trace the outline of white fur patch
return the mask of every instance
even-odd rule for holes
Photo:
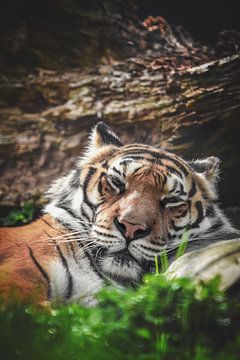
[[[109,255],[102,258],[101,261],[100,266],[103,272],[117,278],[119,277],[129,279],[134,281],[138,281],[141,275],[141,267],[133,260],[131,260],[127,263],[122,262],[124,263],[119,264],[114,260],[115,256],[114,253],[113,255]]]
[[[65,293],[66,293],[68,285],[68,279],[67,275],[66,270],[61,261],[62,260],[55,260],[51,262],[50,261],[49,268],[50,284],[51,290],[51,300],[62,300]]]
[[[94,305],[96,301],[95,298],[95,294],[101,289],[103,285],[103,281],[93,269],[88,258],[84,256],[78,257],[78,263],[76,263],[76,260],[71,257],[67,257],[65,256],[72,279],[73,286],[72,291],[72,296],[66,301],[70,303],[73,302],[78,302],[82,304],[88,305]],[[51,300],[62,300],[67,291],[68,285],[68,276],[65,268],[63,265],[61,260],[55,260],[50,263],[49,267],[49,271],[51,291]]]
[[[71,204],[72,210],[76,215],[79,215],[80,211],[80,206],[83,201],[83,192],[82,188],[79,187],[74,193],[74,195],[73,195]]]

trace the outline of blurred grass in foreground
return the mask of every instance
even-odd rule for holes
[[[141,286],[135,290],[131,289],[125,290],[109,288],[104,289],[99,295],[99,303],[96,307],[86,308],[76,304],[39,309],[15,301],[7,305],[2,302],[0,308],[0,352],[2,360],[20,359],[51,360],[101,359],[105,360],[131,359],[148,360],[155,359],[224,360],[239,359],[240,343],[240,306],[237,300],[226,298],[218,289],[219,278],[203,285],[196,299],[196,287],[189,279],[181,279],[169,281],[162,275],[148,275]]]
[[[240,351],[240,307],[239,300],[227,297],[218,290],[219,279],[214,279],[207,284],[203,284],[200,288],[187,279],[167,280],[164,275],[158,273],[168,267],[168,261],[167,254],[161,254],[159,266],[155,258],[156,274],[147,276],[144,282],[139,288],[123,290],[109,287],[103,290],[99,295],[99,303],[96,307],[86,308],[76,304],[63,306],[55,305],[50,308],[41,308],[21,303],[13,297],[11,303],[7,304],[0,300],[0,360],[96,360],[120,360],[124,359],[135,360],[227,360],[238,360]],[[5,225],[15,225],[28,222],[32,219],[35,207],[33,203],[26,203],[21,211],[14,211],[4,218]],[[188,240],[188,234],[186,230],[179,248],[177,257],[184,253]]]

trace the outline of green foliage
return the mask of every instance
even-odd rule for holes
[[[31,221],[33,218],[36,207],[33,202],[28,201],[24,203],[22,208],[19,210],[14,210],[1,219],[0,220],[0,225],[3,226],[11,226],[16,225],[25,224]]]
[[[161,251],[160,255],[161,271],[164,272],[166,271],[169,266],[169,261],[167,253],[164,249],[163,251]]]
[[[139,288],[124,290],[109,287],[104,289],[99,295],[99,302],[97,306],[90,308],[85,308],[79,305],[71,305],[57,306],[52,309],[38,309],[15,302],[10,305],[0,305],[0,352],[2,360],[27,360],[31,359],[38,360],[91,360],[95,359],[104,360],[136,359],[141,360],[186,360],[235,360],[239,359],[240,343],[240,304],[233,299],[227,299],[218,289],[219,279],[215,279],[207,284],[203,284],[196,298],[196,287],[189,279],[182,279],[170,281],[162,275],[152,275],[145,278],[144,282]]]
[[[155,269],[156,275],[159,275],[160,271],[159,270],[159,260],[160,258],[161,272],[163,273],[168,269],[169,265],[169,260],[168,255],[166,250],[162,250],[159,256],[156,255],[155,258]],[[186,249],[189,239],[189,232],[188,228],[186,228],[182,236],[181,241],[178,248],[175,256],[175,260],[177,259],[185,253]]]
[[[189,239],[189,230],[186,228],[184,231],[184,232],[182,236],[180,244],[177,250],[177,252],[175,256],[175,259],[177,259],[183,255],[185,253],[186,249]]]

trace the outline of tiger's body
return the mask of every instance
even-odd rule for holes
[[[103,286],[103,278],[95,271],[90,258],[79,246],[76,242],[66,242],[66,236],[69,232],[60,223],[56,221],[49,215],[45,215],[29,225],[12,228],[5,228],[1,229],[0,273],[0,294],[7,299],[13,296],[26,301],[35,301],[43,303],[47,300],[66,301],[69,299],[73,302],[76,301],[88,304],[92,303],[94,294]]]
[[[145,272],[155,272],[154,260],[164,248],[169,252],[177,247],[186,228],[189,232],[191,241],[228,235],[235,231],[217,204],[216,181],[217,181],[219,160],[213,157],[202,160],[187,162],[175,155],[164,150],[141,144],[122,145],[117,136],[103,123],[99,123],[92,132],[88,149],[84,155],[68,175],[56,181],[50,188],[47,194],[49,202],[44,211],[45,215],[35,222],[27,226],[13,229],[0,229],[0,289],[7,293],[10,285],[14,285],[24,293],[28,294],[38,287],[42,299],[71,301],[79,301],[90,304],[96,292],[108,281],[118,285],[138,284]]]

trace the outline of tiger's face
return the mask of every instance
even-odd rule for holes
[[[116,135],[103,123],[99,123],[94,129],[86,155],[81,160],[78,167],[69,179],[69,183],[75,184],[75,191],[71,193],[67,207],[75,217],[79,217],[82,222],[91,223],[89,234],[91,245],[90,253],[98,270],[107,277],[122,283],[137,283],[146,271],[154,271],[154,261],[163,249],[172,249],[178,247],[184,232],[188,228],[191,239],[202,237],[217,231],[228,231],[231,227],[215,202],[216,196],[215,183],[218,173],[219,160],[213,156],[205,160],[188,163],[181,158],[164,150],[141,144],[122,145]]]
[[[117,151],[109,161],[108,166],[98,181],[99,199],[92,230],[92,236],[104,250],[98,260],[103,271],[107,273],[113,273],[118,277],[125,277],[138,280],[146,266],[154,262],[154,258],[175,239],[180,239],[184,230],[191,221],[195,221],[199,215],[192,209],[193,205],[189,199],[188,194],[192,186],[191,177],[181,176],[181,173],[174,172],[172,166],[155,161],[146,151],[153,152],[153,156],[162,155],[160,151],[149,147],[145,147],[137,144],[130,147],[126,146]],[[136,152],[145,159],[138,160],[134,158]]]

